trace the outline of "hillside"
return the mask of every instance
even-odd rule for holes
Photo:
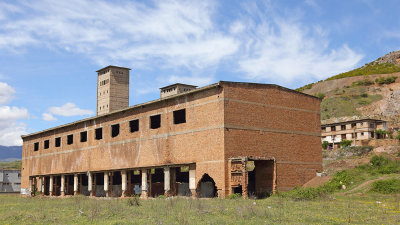
[[[317,96],[322,99],[321,108],[321,119],[329,121],[337,121],[344,118],[365,118],[367,117],[385,119],[391,122],[392,126],[396,127],[400,127],[400,118],[399,120],[400,111],[400,51],[396,51],[388,54],[360,68],[334,76],[322,81],[302,87],[296,90],[309,94]]]
[[[22,156],[22,146],[0,146],[0,161],[12,161],[21,160]]]

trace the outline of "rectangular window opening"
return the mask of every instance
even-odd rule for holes
[[[80,133],[80,141],[83,142],[87,142],[87,131],[84,131]]]
[[[119,124],[115,124],[111,126],[111,135],[113,138],[119,135],[120,131],[120,126]]]
[[[101,140],[102,138],[102,128],[98,128],[96,129],[95,130],[95,139],[97,140]]]
[[[156,129],[161,127],[161,116],[160,114],[158,115],[150,116],[150,128],[152,129]]]
[[[61,137],[57,137],[56,139],[55,137],[55,147],[60,147],[61,145]]]
[[[341,125],[341,130],[346,130],[346,125]]]
[[[34,151],[38,151],[39,149],[39,142],[35,142],[37,143],[34,143]]]
[[[73,134],[69,135],[67,137],[67,144],[69,145],[73,144]]]
[[[181,109],[181,110],[174,111],[173,114],[174,120],[174,124],[177,124],[186,123],[186,111],[185,109]]]
[[[49,147],[49,140],[45,140],[44,143],[44,149],[48,149]]]
[[[130,132],[132,133],[138,131],[139,131],[139,120],[137,119],[135,120],[133,120],[129,122],[130,128]]]

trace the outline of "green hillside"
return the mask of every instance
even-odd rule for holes
[[[371,63],[365,65],[365,66],[343,73],[337,75],[329,78],[325,80],[332,80],[350,77],[359,76],[363,76],[377,74],[389,74],[393,73],[400,72],[400,65],[389,63],[378,64],[378,63],[373,62]]]

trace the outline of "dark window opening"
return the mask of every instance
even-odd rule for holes
[[[181,110],[174,111],[173,114],[174,120],[174,124],[177,124],[186,123],[186,111],[185,109],[181,109]]]
[[[121,172],[117,171],[118,172],[114,172],[112,178],[112,184],[115,185],[121,185],[122,183],[122,179]]]
[[[336,131],[336,127],[335,126],[331,126],[331,131]]]
[[[44,143],[44,149],[48,149],[49,147],[49,140],[45,140]]]
[[[87,142],[87,131],[83,131],[85,132],[81,132],[80,135],[80,141],[83,142]]]
[[[95,130],[95,139],[97,140],[101,140],[102,138],[102,128],[98,128],[96,129]]]
[[[341,130],[346,130],[346,125],[341,125]]]
[[[60,147],[61,145],[61,137],[57,137],[56,139],[55,137],[55,147]]]
[[[161,127],[161,115],[153,115],[155,116],[150,116],[150,128],[152,129],[156,129]]]
[[[120,125],[118,124],[114,124],[116,125],[112,125],[111,128],[111,136],[114,137],[118,136],[120,132]]]
[[[39,142],[35,142],[37,143],[34,143],[34,151],[38,151],[39,149]]]
[[[130,132],[134,132],[139,131],[139,120],[137,119],[135,120],[133,120],[129,122],[130,128]]]
[[[67,137],[67,144],[69,145],[73,144],[73,134],[69,135]]]
[[[356,123],[352,123],[351,126],[353,128],[357,127],[356,126]]]

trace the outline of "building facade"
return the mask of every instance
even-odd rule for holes
[[[381,138],[378,133],[377,135],[375,130],[387,130],[387,121],[380,120],[374,119],[362,119],[360,120],[352,120],[343,122],[335,123],[324,124],[321,126],[322,130],[322,142],[327,141],[330,148],[340,148],[340,142],[343,140],[352,140],[352,146],[361,146],[363,141],[376,138]]]
[[[199,88],[189,85],[168,86],[160,91],[171,89],[179,90],[176,94],[164,96],[162,91],[160,99],[98,115],[94,117],[24,136],[23,135],[22,188],[26,193],[34,193],[38,191],[45,195],[61,196],[81,193],[90,196],[126,196],[134,194],[144,197],[163,195],[176,195],[206,197],[224,197],[233,193],[240,193],[244,196],[253,195],[258,196],[279,190],[283,191],[302,185],[314,177],[322,168],[322,156],[320,134],[320,100],[314,97],[275,85],[221,81],[215,84]]]
[[[15,192],[17,193],[21,191],[21,170],[7,169],[0,169],[0,192],[3,193],[11,193]]]

